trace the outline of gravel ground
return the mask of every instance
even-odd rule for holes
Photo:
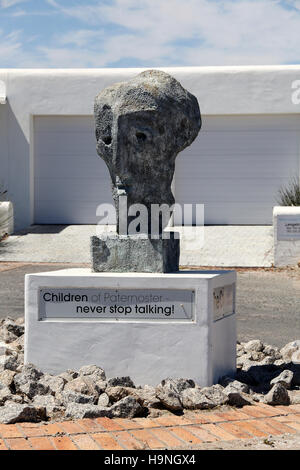
[[[238,269],[237,298],[237,328],[239,341],[247,341],[258,338],[264,342],[279,347],[293,340],[300,338],[300,269],[262,269]],[[0,263],[0,318],[8,317],[17,318],[24,314],[24,275],[28,273],[49,271],[84,265],[56,264],[44,264]]]
[[[289,342],[300,338],[300,269],[295,270],[289,269],[281,270],[254,270],[238,272],[237,293],[237,323],[238,339],[241,341],[247,341],[258,338],[264,342],[275,346],[280,347]]]

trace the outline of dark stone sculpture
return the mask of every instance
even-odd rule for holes
[[[127,237],[120,230],[122,216],[126,218],[126,229],[133,219],[119,210],[120,197],[127,196],[127,206],[142,204],[148,209],[148,223],[143,231],[149,235],[148,244],[153,244],[150,235],[154,231],[151,222],[151,205],[155,204],[172,206],[175,201],[171,188],[177,154],[192,143],[201,128],[201,118],[199,106],[196,97],[183,88],[177,80],[164,72],[156,70],[147,70],[127,82],[117,83],[104,89],[95,99],[95,116],[97,151],[99,155],[106,163],[110,173],[112,184],[112,192],[117,214],[117,231],[119,238],[115,237],[114,257],[118,258],[115,263],[107,262],[110,251],[94,236],[92,242],[93,266],[95,271],[112,270],[120,271],[129,270],[128,259],[123,261],[119,258],[128,256],[128,248],[124,251],[122,247],[138,243],[139,237],[128,235],[126,243],[120,243],[121,237]],[[172,236],[168,243],[160,242],[162,233],[168,221],[161,219],[157,227],[157,237],[155,249],[162,253],[162,258],[169,259],[163,252],[170,249],[174,251],[176,242]],[[167,272],[178,269],[178,260],[164,265],[162,260],[160,268],[156,264],[145,266],[135,266],[134,270]],[[179,259],[179,240],[174,254]],[[107,253],[106,262],[100,252],[100,248]]]

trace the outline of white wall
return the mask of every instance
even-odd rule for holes
[[[8,180],[8,147],[7,136],[8,138],[7,129],[7,106],[3,105],[0,105],[0,191],[8,188],[6,187]]]
[[[3,113],[7,115],[7,130],[0,130],[0,170],[6,180],[10,197],[15,206],[16,230],[30,225],[33,220],[33,143],[32,117],[36,115],[91,115],[93,111],[93,103],[95,95],[106,86],[115,82],[129,79],[145,69],[88,69],[66,70],[52,69],[44,70],[0,69],[0,79],[6,83],[7,103],[0,105],[0,125],[3,120]],[[207,67],[163,68],[180,81],[184,87],[197,96],[203,115],[272,114],[295,114],[300,112],[300,105],[293,104],[291,98],[293,81],[300,78],[300,66]]]

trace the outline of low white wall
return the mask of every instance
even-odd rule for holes
[[[4,235],[4,234],[8,234],[9,235],[13,233],[14,229],[14,219],[13,204],[10,202],[0,202],[0,237]]]
[[[273,210],[274,245],[274,265],[278,267],[289,266],[294,266],[300,264],[300,207],[294,207],[276,206]]]

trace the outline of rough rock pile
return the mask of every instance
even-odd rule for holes
[[[156,416],[167,411],[181,413],[185,410],[209,409],[224,405],[241,407],[259,401],[272,405],[295,403],[300,403],[300,340],[289,343],[280,350],[257,340],[237,344],[237,370],[233,377],[222,377],[219,384],[208,387],[201,387],[190,379],[175,379],[167,378],[155,387],[150,386],[136,387],[129,377],[121,377],[107,378],[104,370],[97,365],[87,365],[77,371],[69,370],[55,376],[41,372],[32,364],[24,365],[23,344],[24,326],[23,319],[14,320],[7,318],[0,321],[0,423],[12,423],[25,421],[34,422],[40,421],[102,417],[121,417],[132,418],[138,416]]]

